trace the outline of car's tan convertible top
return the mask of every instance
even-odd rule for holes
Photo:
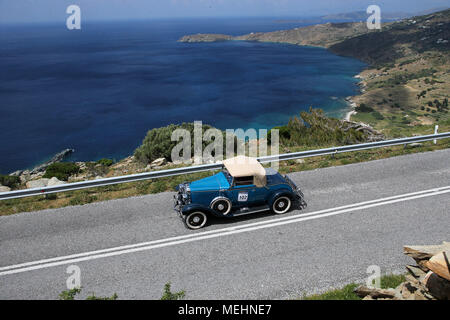
[[[254,176],[254,183],[256,187],[264,187],[267,182],[266,176],[266,172],[263,166],[254,158],[243,156],[239,156],[224,160],[223,163],[225,167],[232,177],[245,177]]]

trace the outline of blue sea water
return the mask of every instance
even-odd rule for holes
[[[168,20],[84,23],[81,30],[68,31],[64,24],[0,26],[0,174],[32,167],[65,148],[72,148],[76,150],[69,160],[94,160],[105,157],[120,159],[131,154],[140,143],[149,129],[170,124],[199,120],[222,129],[251,128],[270,128],[287,123],[289,118],[310,107],[320,107],[333,116],[342,116],[347,107],[343,98],[357,92],[356,80],[352,77],[364,68],[365,64],[354,59],[337,56],[323,49],[282,44],[243,42],[227,42],[190,44],[176,42],[182,35],[196,33],[222,33],[236,35],[259,31],[265,32],[302,26],[294,23],[279,24],[272,19],[245,19],[191,20]]]

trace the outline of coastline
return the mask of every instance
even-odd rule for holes
[[[363,70],[358,74],[354,76],[354,78],[359,80],[360,81],[356,84],[358,85],[360,89],[360,93],[358,95],[354,96],[349,96],[344,99],[347,103],[350,109],[345,115],[343,120],[347,121],[351,121],[352,116],[357,114],[357,111],[355,110],[357,106],[356,102],[354,101],[354,97],[362,95],[365,91],[365,85],[363,80],[362,74],[367,68]]]

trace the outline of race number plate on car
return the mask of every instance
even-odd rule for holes
[[[248,201],[248,192],[240,192],[238,195],[238,201],[240,202],[244,202]]]

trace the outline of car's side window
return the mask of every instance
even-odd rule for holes
[[[237,186],[245,186],[254,185],[253,176],[249,176],[245,177],[235,177],[234,180],[234,185]]]

